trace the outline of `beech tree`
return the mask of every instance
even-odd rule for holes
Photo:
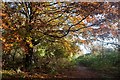
[[[118,12],[119,2],[6,2],[2,3],[2,13],[0,13],[2,17],[1,22],[2,20],[2,26],[0,27],[2,30],[2,37],[0,38],[3,42],[3,51],[9,53],[13,46],[20,46],[26,54],[25,61],[25,67],[26,69],[32,64],[33,50],[34,47],[43,41],[54,42],[63,42],[71,40],[72,43],[83,43],[85,44],[92,41],[98,40],[98,38],[115,37],[117,37],[118,33],[117,34],[118,26],[119,15]],[[65,47],[69,47],[66,44],[70,44],[67,42],[65,45]],[[80,37],[84,38],[84,40],[80,39]]]

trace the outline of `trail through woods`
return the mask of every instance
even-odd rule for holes
[[[63,72],[65,73],[66,76],[67,74],[67,77],[74,78],[99,78],[100,77],[100,73],[99,75],[98,72],[93,71],[88,68],[89,67],[81,66],[77,66],[75,69]]]
[[[31,80],[36,79],[46,78],[44,79],[51,78],[111,78],[111,77],[100,73],[88,68],[89,67],[85,67],[85,66],[80,65],[78,66],[77,66],[71,69],[61,70],[61,73],[55,74],[48,74],[37,72],[32,73],[34,72],[28,72],[16,73],[10,76],[5,77],[4,76],[2,80],[14,80],[23,79],[28,80],[33,79]]]

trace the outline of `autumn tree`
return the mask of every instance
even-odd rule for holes
[[[3,42],[3,48],[4,52],[10,53],[9,52],[13,46],[20,46],[26,54],[25,61],[25,67],[27,68],[32,64],[33,50],[35,46],[44,41],[47,42],[60,42],[64,43],[65,47],[70,47],[68,46],[70,43],[66,41],[70,40],[74,44],[78,43],[82,43],[86,44],[89,42],[94,41],[101,37],[101,36],[104,37],[111,36],[108,34],[112,34],[114,36],[118,35],[117,34],[118,24],[118,3],[100,2],[6,2],[2,4],[2,13],[0,14],[2,17],[2,26],[1,26],[3,34],[1,39]],[[80,37],[85,38],[84,40],[81,40]],[[93,27],[98,27],[96,28]]]

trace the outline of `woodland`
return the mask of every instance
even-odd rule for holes
[[[28,80],[54,78],[112,78],[120,78],[120,30],[120,24],[119,26],[120,18],[120,2],[111,2],[106,2],[2,2],[0,10],[1,10],[0,17],[1,15],[0,21],[1,25],[0,26],[0,43],[2,46],[2,50],[0,55],[2,59],[0,65],[2,65],[2,69],[0,71],[3,80],[21,80],[25,79]],[[85,45],[84,49],[87,51],[85,54],[81,46]],[[88,51],[89,48],[89,53]]]

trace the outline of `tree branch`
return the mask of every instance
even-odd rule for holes
[[[64,35],[60,36],[55,35],[51,35],[46,32],[42,33],[45,35],[49,35],[48,36],[56,38],[60,38],[64,37],[68,35],[70,31],[73,31],[69,29],[73,28],[72,27],[79,24],[84,20],[91,14],[98,8],[103,4],[100,4],[97,8],[93,8],[95,9],[90,11],[92,12],[87,14],[89,15],[87,15],[82,19],[75,24],[71,25],[68,29]],[[79,31],[81,29],[89,27],[87,26],[85,27],[80,28],[77,30],[76,30],[72,32]],[[63,32],[65,32],[64,30]]]

